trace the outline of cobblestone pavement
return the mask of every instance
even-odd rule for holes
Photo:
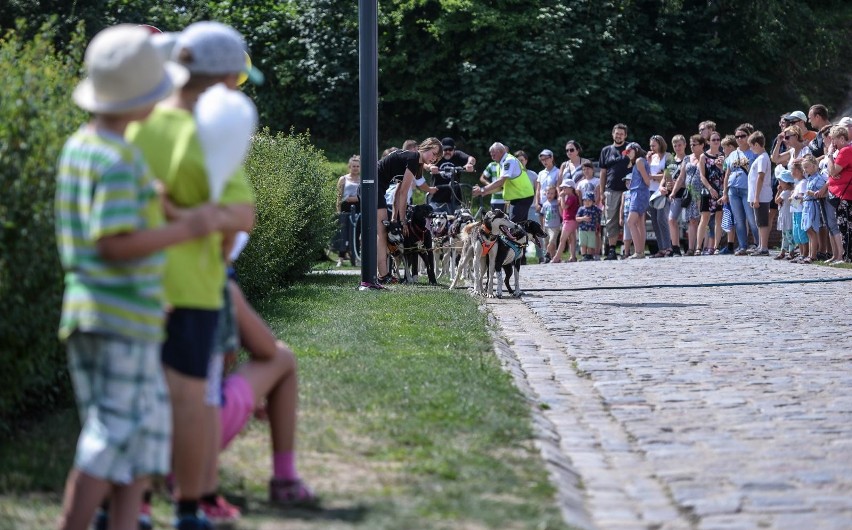
[[[749,529],[852,530],[852,304],[849,297],[852,282],[790,283],[781,282],[852,277],[852,270],[777,262],[767,258],[717,256],[670,259],[539,265],[522,268],[521,286],[528,293],[522,298],[486,302],[499,327],[497,349],[519,386],[532,399],[542,452],[559,490],[559,502],[567,522],[579,528],[607,530],[648,529],[743,530]],[[612,287],[679,283],[682,287],[617,289]],[[764,284],[704,287],[700,284],[754,281]]]

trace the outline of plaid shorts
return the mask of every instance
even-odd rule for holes
[[[76,468],[94,477],[118,484],[129,484],[139,477],[169,473],[171,453],[171,411],[168,392],[160,360],[160,344],[100,334],[76,332],[68,340],[68,365],[75,392],[82,428],[78,441],[74,464]]]

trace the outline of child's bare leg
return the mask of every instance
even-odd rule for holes
[[[808,244],[809,249],[808,256],[813,260],[817,259],[817,254],[819,247],[819,236],[817,232],[812,229],[807,230]]]
[[[207,421],[210,428],[210,436],[205,438],[205,453],[207,456],[207,461],[204,468],[202,490],[204,494],[216,492],[218,488],[218,457],[221,445],[220,442],[222,438],[221,411],[219,407],[207,405],[206,408]]]
[[[114,488],[113,493],[110,499],[109,516],[109,528],[118,530],[127,529],[135,529],[139,527],[138,518],[142,502],[143,494],[150,486],[150,479],[147,477],[142,477],[135,480],[133,483]]]
[[[86,530],[92,522],[95,512],[110,492],[112,488],[112,484],[102,479],[94,477],[76,469],[72,469],[67,479],[63,503],[63,512],[57,526],[60,530]]]
[[[561,259],[565,249],[568,239],[568,230],[563,229],[561,232],[559,244],[555,254],[552,259],[552,262],[557,263],[561,262]]]
[[[297,368],[294,354],[289,348],[277,339],[266,324],[247,302],[235,284],[232,284],[232,295],[236,310],[239,330],[243,345],[253,356],[254,360],[242,366],[240,372],[253,389],[256,405],[266,400],[272,435],[273,452],[292,452],[295,445],[298,391]]]
[[[202,494],[205,467],[209,461],[209,456],[206,452],[207,443],[199,444],[199,433],[210,433],[208,406],[204,404],[206,379],[186,376],[165,365],[164,370],[172,404],[173,426],[173,471],[176,483],[180,490],[180,499],[197,500]]]
[[[569,259],[573,260],[577,260],[576,243],[577,243],[576,238],[576,233],[572,232],[569,236],[569,240],[568,241],[570,258]]]

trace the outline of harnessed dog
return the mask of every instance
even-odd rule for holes
[[[425,262],[429,285],[437,285],[433,260],[431,255],[432,241],[430,229],[432,208],[428,205],[421,204],[412,207],[407,210],[405,223],[407,227],[408,235],[404,234],[402,223],[395,221],[383,221],[388,233],[388,249],[402,274],[402,281],[409,283],[416,283],[418,279],[418,257]]]
[[[524,249],[531,238],[537,247],[541,247],[540,238],[546,238],[546,234],[538,222],[530,220],[524,220],[517,224],[517,230],[513,230],[512,235],[516,238],[512,241],[501,235],[498,241],[498,248],[495,260],[498,265],[497,298],[502,297],[502,280],[510,294],[515,297],[519,297],[523,294],[519,285],[521,261]],[[514,290],[510,284],[510,280],[514,274]],[[505,275],[505,279],[501,278]]]
[[[449,231],[451,224],[455,217],[444,212],[434,212],[431,216],[431,223],[432,249],[437,279],[449,271],[451,262],[451,239]]]

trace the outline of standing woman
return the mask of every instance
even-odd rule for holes
[[[632,174],[629,191],[630,195],[630,204],[627,222],[634,244],[634,253],[626,259],[645,259],[645,254],[644,250],[646,235],[645,218],[649,205],[650,192],[649,187],[651,180],[649,164],[645,157],[646,153],[636,142],[630,142],[622,153],[629,160],[628,167],[632,169]]]
[[[748,202],[748,174],[751,163],[757,158],[748,145],[748,137],[755,130],[751,124],[745,123],[736,128],[734,136],[738,147],[725,159],[725,175],[723,183],[723,194],[720,202],[730,204],[735,226],[738,248],[734,255],[741,256],[747,255],[748,237],[748,230],[751,230],[753,238],[757,242],[758,234],[758,229],[753,209]]]
[[[669,165],[666,178],[662,185],[663,193],[667,193],[669,197],[669,206],[668,221],[669,233],[672,244],[672,256],[681,256],[679,219],[682,211],[682,197],[674,193],[674,183],[680,174],[681,168],[684,161],[688,156],[686,153],[686,140],[683,135],[679,134],[672,137],[672,143],[674,154]]]
[[[652,194],[663,188],[662,194],[666,196],[667,192],[663,185],[665,178],[665,169],[668,162],[667,145],[662,136],[655,135],[650,138],[649,145],[650,149],[647,154],[651,181],[649,188]],[[672,243],[669,231],[668,219],[670,208],[670,202],[667,197],[661,208],[649,208],[652,226],[657,240],[658,252],[650,257],[672,257]]]
[[[710,146],[704,153],[705,158],[704,173],[702,180],[700,212],[700,221],[697,234],[697,250],[708,248],[703,254],[709,254],[714,253],[717,246],[721,239],[721,228],[722,206],[718,201],[721,196],[721,190],[724,178],[722,170],[724,160],[724,156],[721,150],[721,134],[713,130],[710,134]],[[707,233],[712,224],[715,241]],[[706,235],[708,244],[703,245]]]
[[[360,179],[361,163],[359,155],[353,155],[348,162],[349,173],[340,177],[337,183],[337,210],[340,232],[338,239],[338,256],[337,267],[342,266],[347,250],[347,232],[349,216],[353,208],[356,213],[360,213]]]
[[[692,154],[686,158],[681,166],[681,172],[674,185],[672,193],[676,194],[684,186],[687,191],[684,199],[689,204],[684,206],[686,219],[688,223],[687,233],[689,248],[686,255],[700,255],[701,250],[697,246],[697,233],[700,216],[700,190],[703,186],[705,166],[704,147],[707,141],[700,135],[693,135],[690,139],[690,146]]]
[[[567,142],[565,147],[565,151],[568,158],[560,167],[558,180],[561,182],[571,178],[575,183],[580,181],[583,177],[582,166],[584,162],[588,162],[588,160],[582,157],[582,147],[577,141],[572,139]]]
[[[843,250],[843,259],[847,262],[852,261],[852,146],[849,142],[849,131],[844,127],[836,126],[830,130],[829,134],[833,142],[833,150],[828,156],[830,161],[829,170],[829,191],[833,197],[838,197],[836,209],[837,224],[839,228]]]
[[[417,147],[417,151],[396,150],[379,160],[377,170],[377,265],[380,284],[392,281],[387,265],[387,230],[383,222],[388,220],[388,206],[392,206],[392,220],[406,220],[407,193],[399,191],[394,195],[394,205],[388,205],[385,198],[385,194],[394,178],[402,175],[402,181],[398,190],[408,190],[415,180],[415,175],[421,175],[424,164],[433,164],[441,155],[442,143],[436,138],[432,137],[426,139]],[[425,180],[421,177],[417,183],[418,187],[425,186]],[[407,234],[407,227],[403,222],[403,231]]]

